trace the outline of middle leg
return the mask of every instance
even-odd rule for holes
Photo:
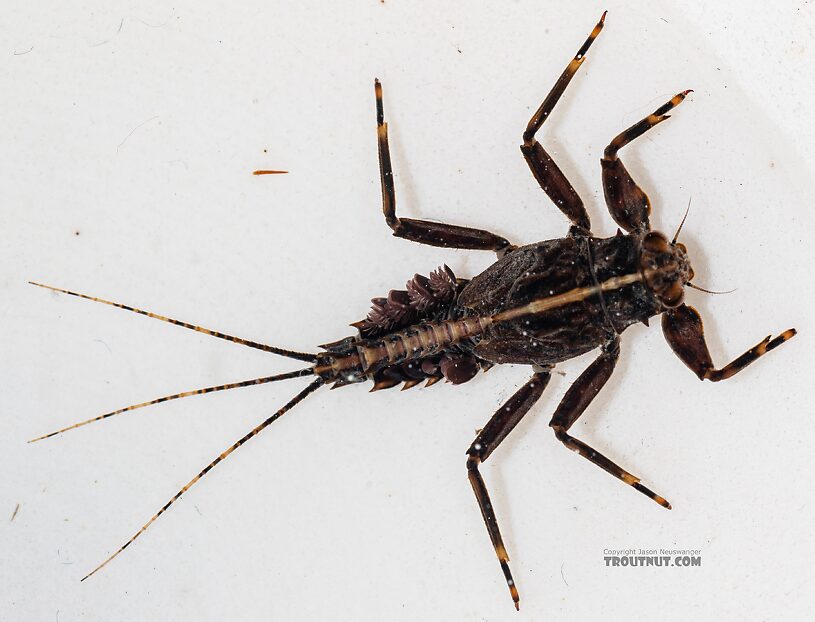
[[[583,373],[568,390],[555,412],[550,424],[557,438],[568,448],[576,452],[598,466],[655,501],[667,509],[671,509],[670,502],[639,483],[639,478],[631,474],[583,442],[569,435],[568,430],[581,415],[596,396],[612,374],[619,356],[619,337],[616,337],[604,347],[602,353]]]

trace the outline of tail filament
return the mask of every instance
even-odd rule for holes
[[[134,541],[177,500],[214,467],[239,447],[259,433],[308,396],[323,384],[323,379],[317,378],[279,410],[239,439],[213,460],[185,485],[125,543],[91,572],[81,579],[82,582],[100,570],[117,556]]]

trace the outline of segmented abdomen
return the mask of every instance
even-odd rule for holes
[[[470,316],[469,317],[417,324],[375,339],[364,339],[349,343],[346,351],[336,351],[321,355],[315,371],[329,382],[335,382],[339,385],[365,380],[384,368],[406,362],[434,356],[466,340],[480,337],[491,323],[490,317]]]
[[[357,346],[363,373],[370,374],[386,366],[433,355],[466,339],[480,336],[491,322],[489,318],[476,316],[416,325]]]

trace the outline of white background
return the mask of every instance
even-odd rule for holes
[[[254,2],[224,9],[218,2],[33,2],[5,1],[0,29],[0,315],[0,578],[0,620],[622,620],[630,618],[800,620],[812,607],[813,566],[812,276],[815,61],[813,7],[807,2],[504,2]],[[517,148],[525,123],[605,8],[610,10],[605,28],[541,136],[585,201],[598,236],[616,231],[602,201],[598,159],[610,138],[682,89],[696,89],[669,121],[624,150],[624,161],[652,198],[654,227],[673,233],[691,196],[694,202],[683,234],[702,287],[738,290],[724,297],[687,293],[704,318],[713,359],[723,365],[765,336],[795,325],[800,335],[725,384],[700,383],[667,348],[657,322],[625,331],[618,371],[573,430],[674,503],[668,512],[560,446],[546,425],[556,403],[592,355],[561,365],[544,397],[484,467],[521,594],[521,614],[514,611],[465,474],[465,449],[495,409],[528,378],[528,369],[500,367],[464,386],[367,393],[365,385],[319,392],[218,466],[104,571],[80,585],[79,579],[121,544],[202,466],[300,389],[302,380],[187,399],[124,415],[35,445],[26,439],[102,412],[172,392],[294,369],[299,364],[134,315],[28,286],[29,278],[119,301],[255,340],[302,350],[344,336],[367,311],[368,301],[445,262],[460,276],[472,276],[493,261],[491,254],[424,247],[391,237],[381,215],[376,155],[373,77],[383,79],[400,214],[492,229],[519,244],[564,235],[568,224],[534,182]],[[701,569],[605,568],[604,548],[702,548]],[[252,177],[255,168],[284,168],[288,176]]]

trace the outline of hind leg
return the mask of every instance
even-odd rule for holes
[[[522,152],[535,178],[543,190],[555,204],[569,219],[574,227],[586,235],[590,232],[590,221],[582,201],[566,177],[551,157],[536,139],[535,135],[550,114],[571,80],[585,59],[585,54],[602,29],[606,13],[604,12],[600,20],[559,78],[541,105],[530,120],[523,136]]]
[[[381,83],[376,79],[375,86],[377,118],[378,153],[379,157],[383,210],[386,222],[393,231],[394,236],[433,246],[475,250],[492,250],[502,254],[513,247],[505,238],[484,230],[428,221],[397,217],[395,209],[395,193],[388,141],[387,124],[384,120]]]
[[[630,127],[615,137],[607,147],[601,160],[604,195],[609,210],[616,223],[628,232],[638,229],[650,230],[649,220],[651,205],[647,195],[635,182],[617,155],[618,150],[666,119],[671,118],[666,113],[682,102],[691,90],[686,90],[676,95],[653,113]]]
[[[509,558],[497,523],[497,519],[485,484],[479,470],[479,465],[486,460],[541,396],[550,379],[549,370],[537,373],[496,412],[477,436],[467,452],[468,457],[467,461],[468,477],[478,502],[482,515],[516,608],[519,609],[519,595],[508,564]]]

